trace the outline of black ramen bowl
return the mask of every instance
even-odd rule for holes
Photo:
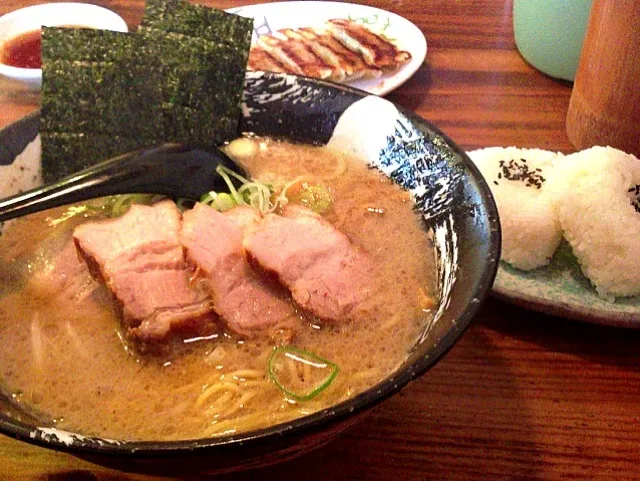
[[[335,131],[374,166],[413,194],[425,228],[433,232],[439,300],[434,320],[428,325],[401,367],[386,379],[355,397],[311,415],[267,428],[228,436],[170,442],[129,442],[90,437],[36,425],[9,402],[0,403],[0,433],[40,446],[70,453],[93,462],[127,471],[174,475],[189,473],[212,473],[244,469],[280,462],[322,445],[357,421],[369,410],[435,365],[460,337],[473,318],[494,280],[500,252],[500,228],[496,209],[488,187],[465,153],[430,123],[383,100],[354,89],[305,78],[256,72],[248,74],[240,130],[295,142],[322,145],[329,143]],[[32,179],[23,171],[38,168],[39,152],[30,143],[38,134],[39,117],[33,114],[0,131],[0,165],[21,164],[16,166],[16,178]],[[2,198],[15,192],[0,192]],[[345,133],[345,124],[352,129]]]

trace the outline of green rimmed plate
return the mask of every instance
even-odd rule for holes
[[[530,271],[520,271],[501,261],[493,289],[494,295],[506,301],[525,308],[548,314],[594,323],[606,325],[636,328],[640,329],[640,296],[624,298],[618,298],[613,302],[602,299],[581,271],[580,267],[568,244],[563,241],[549,265]]]

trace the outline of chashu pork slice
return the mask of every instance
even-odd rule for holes
[[[411,53],[399,50],[390,42],[383,37],[374,33],[365,27],[353,21],[345,19],[331,19],[327,23],[329,29],[333,36],[337,39],[344,45],[355,53],[360,54],[368,65],[385,70],[393,70],[407,62],[411,59]]]
[[[323,319],[335,321],[357,319],[361,305],[375,293],[374,268],[372,260],[368,254],[356,246],[343,234],[321,216],[302,206],[291,205],[283,209],[282,215],[269,214],[246,235],[244,246],[251,261],[257,264],[263,269],[276,275],[282,284],[289,288],[295,301],[301,306]]]
[[[378,77],[383,73],[380,69],[370,66],[358,55],[347,48],[334,37],[326,30],[310,27],[306,27],[298,30],[299,34],[303,36],[311,49],[326,62],[331,65],[339,67],[344,73],[344,81],[356,80],[362,78],[374,78]]]
[[[322,79],[327,79],[333,74],[333,68],[314,53],[305,42],[299,39],[289,38],[281,32],[274,32],[273,34],[259,36],[257,44],[291,71],[291,73]]]
[[[191,284],[191,273],[186,264],[178,236],[181,226],[181,215],[174,202],[166,200],[153,205],[133,205],[126,214],[118,218],[82,224],[74,230],[73,236],[76,247],[81,257],[86,261],[93,276],[106,284],[117,301],[128,335],[135,340],[146,342],[165,342],[175,333],[186,335],[206,333],[212,328],[212,304],[207,292]]]
[[[242,244],[245,231],[260,221],[261,217],[257,210],[246,206],[238,206],[224,213],[219,212],[204,204],[198,203],[193,209],[184,213],[184,220],[180,237],[188,258],[204,275],[208,284],[216,312],[225,320],[232,331],[243,335],[247,335],[273,327],[284,325],[289,326],[295,314],[293,307],[287,300],[287,293],[276,284],[256,273],[248,263]]]

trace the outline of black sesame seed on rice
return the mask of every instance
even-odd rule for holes
[[[632,193],[632,197],[631,204],[634,208],[636,212],[640,213],[640,185],[634,185],[636,186],[629,189],[628,188],[628,193]]]
[[[522,182],[525,186],[540,189],[546,180],[541,174],[542,171],[539,167],[534,170],[530,169],[525,158],[520,159],[502,160],[499,161],[500,172],[498,174],[498,180],[503,178],[509,180]],[[497,185],[497,182],[493,182]]]

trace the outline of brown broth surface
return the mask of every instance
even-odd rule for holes
[[[0,387],[52,425],[83,434],[130,440],[177,440],[232,433],[267,426],[311,413],[347,399],[381,381],[403,362],[431,316],[429,305],[435,278],[433,246],[413,209],[409,196],[381,174],[348,157],[321,147],[301,146],[259,138],[244,141],[244,152],[230,151],[253,177],[280,186],[300,175],[311,174],[320,178],[333,194],[334,205],[325,217],[376,260],[382,287],[374,301],[370,320],[329,325],[302,313],[292,345],[314,352],[336,363],[341,369],[333,384],[309,402],[289,399],[267,376],[267,364],[275,343],[267,339],[244,339],[222,332],[218,338],[184,343],[177,351],[163,356],[141,355],[122,340],[122,331],[105,288],[94,282],[86,271],[73,274],[72,282],[60,291],[48,285],[40,274],[51,269],[61,248],[68,245],[73,226],[86,220],[89,210],[51,227],[66,210],[51,211],[20,220],[6,228],[0,242]]]

